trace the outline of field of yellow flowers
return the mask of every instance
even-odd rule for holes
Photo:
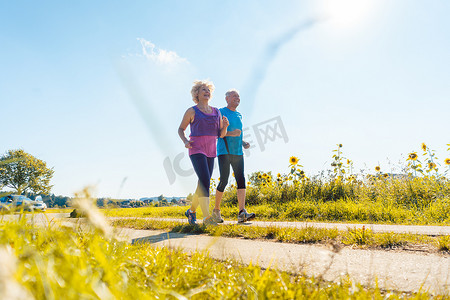
[[[342,144],[338,144],[333,153],[332,170],[326,174],[322,173],[308,178],[297,157],[293,156],[289,158],[289,172],[285,174],[274,174],[262,171],[251,174],[247,186],[246,204],[253,206],[253,210],[262,219],[291,220],[344,221],[357,222],[375,222],[405,224],[437,224],[446,225],[450,224],[450,182],[449,177],[450,157],[441,161],[436,157],[435,152],[426,145],[422,144],[422,159],[417,152],[409,153],[401,174],[384,173],[379,166],[375,166],[373,174],[364,175],[355,173],[353,167],[353,161],[343,156]],[[233,208],[237,202],[236,188],[232,184],[224,193],[224,204],[223,215],[232,214],[226,207]]]
[[[247,208],[256,214],[258,220],[284,221],[304,221],[345,222],[428,225],[450,225],[450,158],[439,160],[432,149],[422,143],[421,159],[416,151],[409,153],[401,172],[396,174],[386,173],[378,166],[374,166],[372,174],[358,174],[354,172],[353,161],[343,155],[342,144],[338,144],[332,155],[331,171],[308,177],[298,158],[294,156],[289,157],[287,174],[273,174],[269,171],[260,171],[251,174],[248,179],[246,197]],[[183,217],[186,207],[173,207],[114,209],[104,211],[108,216],[123,217]],[[235,219],[237,215],[237,192],[235,184],[231,180],[223,196],[221,212],[224,219]],[[211,188],[211,196],[215,194],[216,179],[212,179]],[[197,217],[201,217],[200,210]]]

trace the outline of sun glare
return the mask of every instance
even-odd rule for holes
[[[378,2],[375,0],[325,0],[320,3],[320,10],[333,28],[345,30],[356,29],[361,27],[365,23],[370,20],[374,13]]]

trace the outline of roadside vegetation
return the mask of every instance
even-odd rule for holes
[[[393,249],[400,250],[404,249],[413,250],[419,247],[421,251],[441,251],[442,254],[448,255],[450,248],[450,236],[434,236],[385,232],[387,233],[375,233],[371,230],[367,228],[350,228],[345,231],[334,229],[316,228],[312,226],[301,228],[266,226],[268,227],[233,225],[207,226],[191,225],[174,221],[170,221],[147,219],[122,218],[111,221],[112,226],[148,230],[168,230],[171,232],[201,234],[206,234],[214,236],[218,236],[251,239],[259,239],[289,243],[309,244],[316,243],[337,248],[348,246],[363,248]]]
[[[423,292],[411,294],[380,290],[374,281],[373,287],[365,287],[344,277],[337,283],[323,281],[320,276],[316,278],[290,274],[270,269],[265,270],[253,265],[243,266],[234,261],[216,261],[209,257],[206,252],[197,252],[190,254],[166,248],[155,248],[148,244],[131,244],[113,239],[101,215],[85,200],[76,207],[86,213],[89,227],[61,227],[51,223],[46,228],[26,222],[24,217],[19,221],[0,221],[0,299],[7,299],[252,299],[431,299],[445,299],[448,295],[430,295]]]
[[[247,183],[247,192],[246,201],[249,211],[256,213],[258,220],[287,221],[310,221],[425,225],[450,225],[450,219],[450,157],[439,161],[433,150],[423,143],[421,147],[422,157],[416,152],[409,153],[404,164],[397,174],[384,172],[379,166],[375,166],[373,174],[355,173],[352,160],[345,157],[342,151],[342,145],[338,144],[333,153],[331,166],[332,170],[308,178],[297,157],[293,156],[289,159],[288,172],[284,174],[274,174],[262,171],[251,174]],[[160,208],[148,207],[136,209],[113,209],[106,212],[107,216],[124,217],[182,217],[186,207],[164,207]],[[221,210],[222,216],[226,219],[237,219],[237,188],[232,181],[225,191]],[[212,179],[212,195],[217,181]]]

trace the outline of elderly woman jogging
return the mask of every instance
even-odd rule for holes
[[[209,214],[209,198],[210,180],[212,175],[216,153],[216,142],[218,137],[224,137],[227,133],[227,128],[229,124],[228,119],[222,116],[218,109],[209,105],[214,86],[212,82],[204,80],[199,80],[194,82],[191,92],[192,98],[196,105],[188,108],[184,115],[178,130],[178,133],[185,146],[189,151],[189,156],[193,165],[194,170],[198,177],[198,184],[191,206],[185,213],[190,225],[196,224],[196,208],[200,205],[204,218],[203,223],[207,225],[218,225]],[[185,132],[188,125],[190,125],[190,139],[186,139]]]

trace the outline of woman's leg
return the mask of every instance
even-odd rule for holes
[[[198,181],[196,192],[194,193],[191,205],[191,208],[190,208],[192,212],[195,212],[199,204],[199,197],[197,193],[198,188],[199,190],[200,181]]]
[[[199,203],[205,218],[209,217],[209,193],[210,181],[213,167],[214,163],[214,158],[209,158],[202,154],[194,154],[190,156],[195,171],[199,179],[197,189],[195,194],[197,195]],[[190,208],[193,209],[194,207]]]

